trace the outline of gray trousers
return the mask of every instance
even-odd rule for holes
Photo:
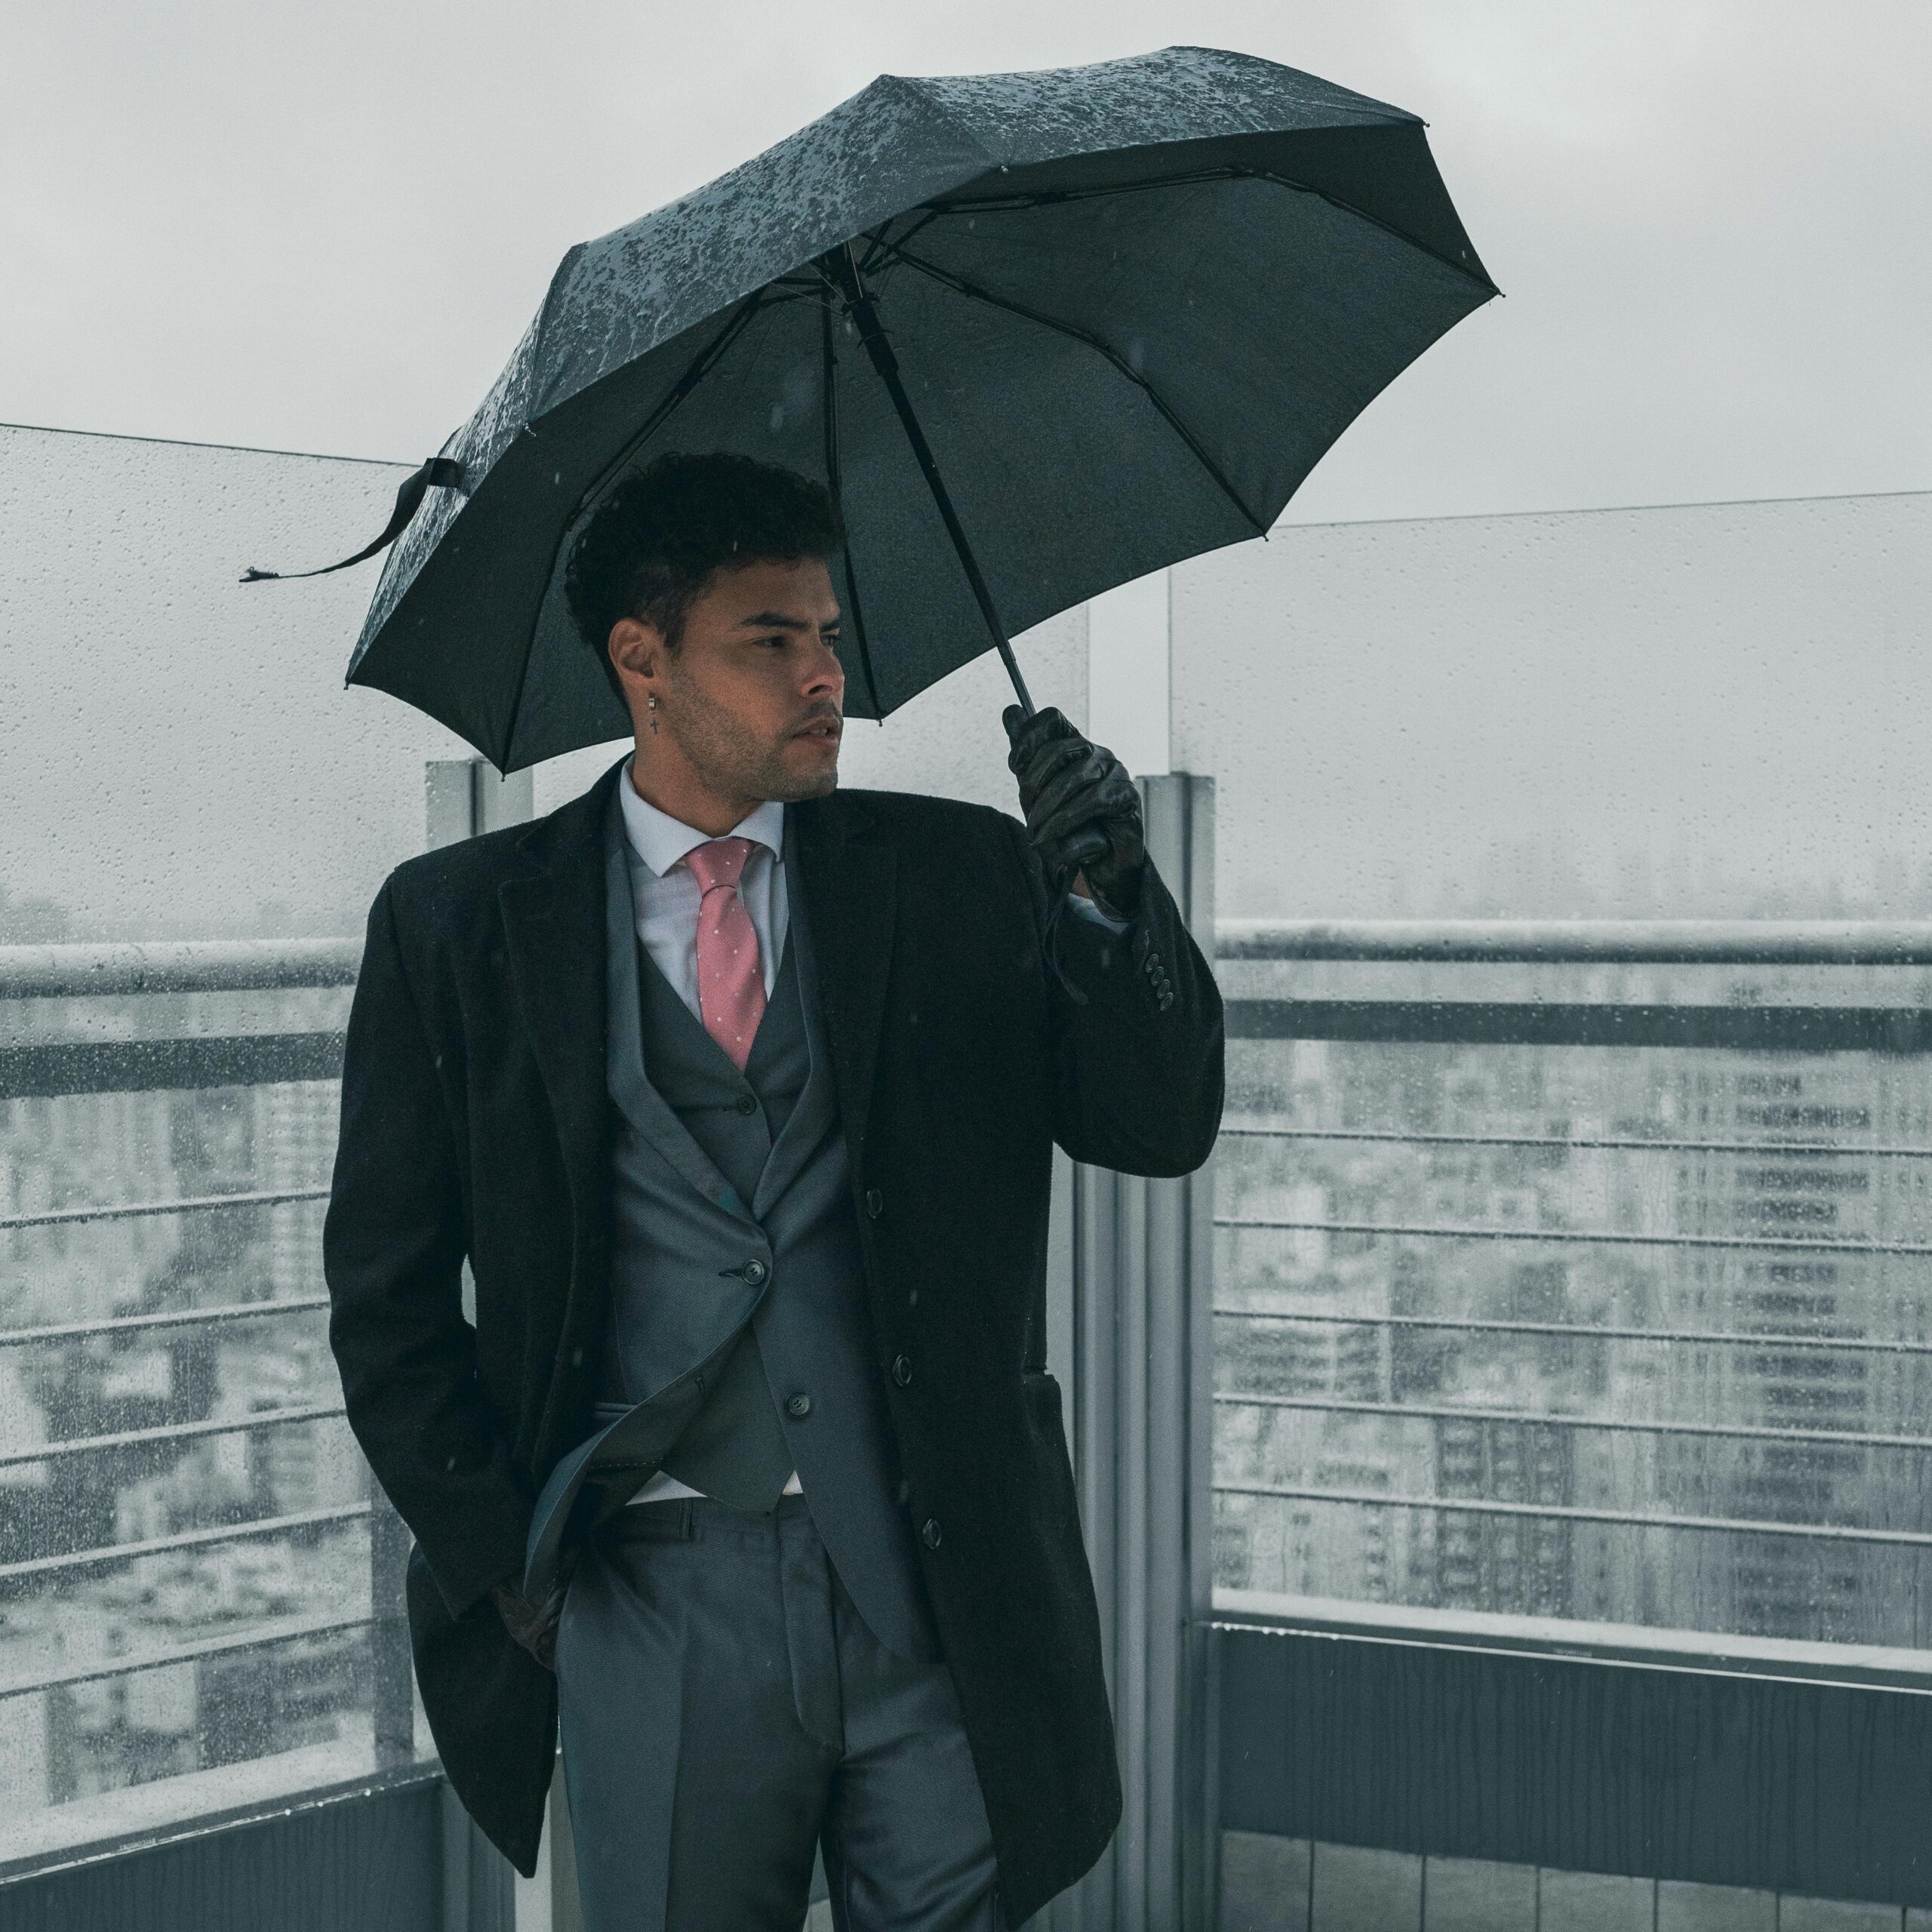
[[[880,1645],[854,1607],[829,1561],[802,1495],[786,1495],[769,1516],[741,1512],[709,1497],[669,1499],[626,1508],[598,1532],[570,1583],[555,1638],[561,1746],[586,1932],[798,1932],[806,1913],[816,1844],[822,1852],[838,1932],[1009,1932],[993,1890],[995,1868],[986,1814],[949,1666],[905,1661]]]

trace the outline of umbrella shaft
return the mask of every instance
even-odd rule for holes
[[[901,379],[895,355],[880,323],[872,297],[863,283],[848,245],[823,258],[857,325],[863,346],[890,398],[958,556],[977,606],[1011,681],[1025,715],[1032,716],[1035,707],[989,590]]]

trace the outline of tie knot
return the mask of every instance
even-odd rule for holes
[[[713,839],[694,848],[685,854],[685,863],[700,885],[702,898],[721,885],[736,888],[755,844],[753,841],[740,835]]]

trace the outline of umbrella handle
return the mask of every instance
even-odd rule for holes
[[[879,321],[872,295],[864,285],[848,242],[820,258],[820,265],[844,300],[873,368],[885,388],[950,539],[982,617],[1011,681],[1024,715],[1030,718],[1036,711],[989,589],[900,375],[896,356]]]

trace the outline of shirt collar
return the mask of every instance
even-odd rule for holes
[[[631,850],[654,875],[660,878],[694,848],[708,841],[712,836],[677,820],[642,798],[635,789],[628,764],[619,779],[618,790],[624,830]],[[783,801],[772,800],[761,803],[727,835],[747,838],[776,856],[781,851],[784,818]]]

